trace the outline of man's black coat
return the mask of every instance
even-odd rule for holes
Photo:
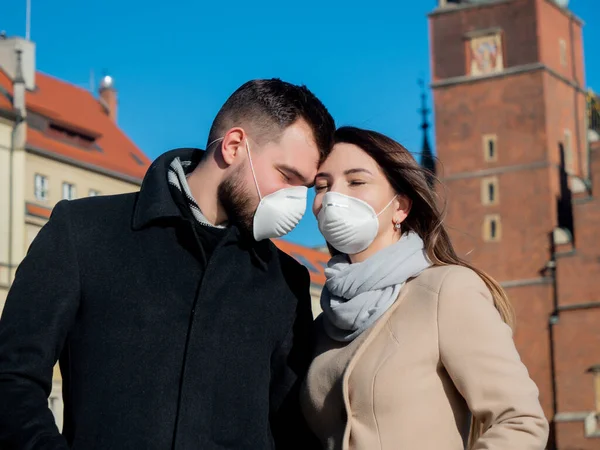
[[[308,271],[268,241],[257,243],[245,237],[236,226],[229,227],[207,255],[198,234],[203,232],[190,216],[184,215],[167,183],[167,171],[172,158],[192,159],[196,151],[186,149],[167,152],[150,167],[139,193],[60,202],[34,241],[16,275],[0,323],[0,449],[80,450],[147,449],[205,450],[216,449],[298,449],[315,448],[299,412],[297,392],[312,355],[312,325]],[[60,360],[65,408],[63,435],[59,434],[47,404],[55,361]]]

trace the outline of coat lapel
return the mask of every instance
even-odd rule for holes
[[[344,374],[342,384],[343,396],[345,408],[347,413],[347,417],[352,417],[349,394],[349,381],[354,369],[359,362],[363,355],[372,343],[377,339],[390,317],[396,310],[403,301],[404,297],[410,293],[410,284],[408,281],[401,291],[398,298],[385,314],[376,322],[371,329],[367,331],[369,334],[364,341],[358,348],[350,360]],[[351,428],[348,421],[344,433],[342,450],[347,450],[349,447],[349,440]]]

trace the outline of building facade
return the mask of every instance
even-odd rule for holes
[[[600,152],[591,98],[585,86],[582,23],[567,7],[568,1],[536,0],[442,0],[429,17],[438,174],[444,184],[448,226],[459,254],[501,281],[516,309],[518,323],[515,338],[523,359],[538,386],[543,407],[553,426],[549,449],[600,449],[600,380],[596,374],[600,360],[600,237],[597,224],[600,217],[600,200],[597,195],[600,164]]]
[[[97,98],[90,92],[42,73],[35,71],[35,44],[23,39],[2,37],[0,41],[0,312],[3,307],[18,265],[24,257],[30,244],[42,226],[46,223],[55,204],[64,199],[68,200],[87,196],[116,194],[138,190],[150,160],[127,137],[116,125],[117,94],[110,77],[103,78]],[[49,403],[60,427],[62,423],[61,375],[57,365],[54,372],[54,381]]]

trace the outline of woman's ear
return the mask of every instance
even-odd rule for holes
[[[402,195],[398,195],[395,201],[395,209],[393,217],[393,221],[398,224],[402,223],[406,218],[409,214],[412,206],[412,200],[407,197],[408,196]]]

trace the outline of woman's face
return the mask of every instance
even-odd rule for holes
[[[410,201],[403,196],[396,194],[381,168],[372,157],[360,148],[352,144],[340,143],[334,146],[330,154],[320,167],[315,180],[315,186],[316,194],[313,206],[313,214],[318,215],[322,206],[323,196],[328,192],[336,192],[362,200],[370,205],[379,216],[379,230],[376,238],[369,248],[361,253],[364,258],[355,258],[360,261],[380,249],[397,241],[401,235],[393,224],[400,223],[405,219],[410,208]]]

